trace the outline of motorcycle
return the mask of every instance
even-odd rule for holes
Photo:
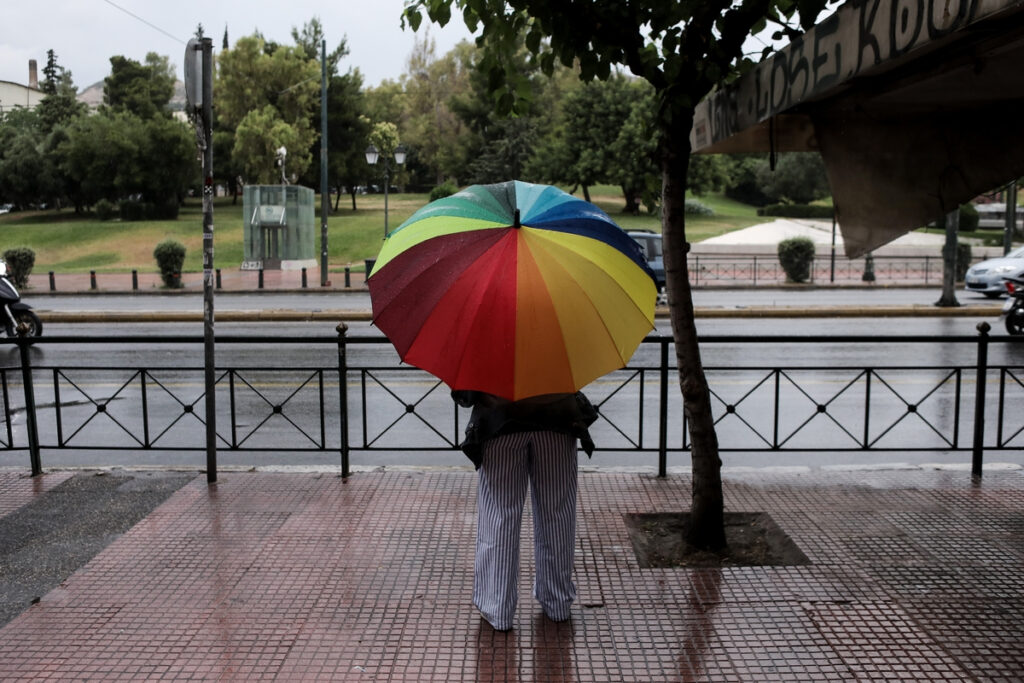
[[[42,323],[30,306],[20,301],[20,295],[9,277],[6,262],[0,259],[0,306],[2,306],[3,328],[8,337],[13,337],[23,335],[27,337],[39,337],[42,333]]]
[[[1024,335],[1024,278],[1004,277],[1008,296],[1001,313],[1005,318],[1005,326],[1008,333],[1012,335]]]

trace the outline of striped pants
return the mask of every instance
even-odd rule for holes
[[[473,598],[474,605],[495,629],[504,630],[511,629],[518,598],[520,533],[526,492],[530,487],[534,519],[534,541],[536,565],[533,594],[549,618],[560,621],[569,618],[569,607],[577,595],[572,579],[576,525],[577,467],[576,440],[573,436],[546,431],[538,431],[497,436],[484,443],[478,485],[478,521]]]

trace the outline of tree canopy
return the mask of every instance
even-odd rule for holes
[[[480,33],[476,43],[483,53],[480,62],[499,113],[527,112],[531,95],[529,75],[518,68],[519,46],[524,44],[532,57],[531,63],[550,76],[557,62],[577,68],[582,80],[607,79],[620,67],[651,84],[656,101],[657,152],[662,181],[661,194],[667,289],[685,417],[691,435],[693,471],[692,528],[689,540],[698,547],[715,548],[725,545],[721,467],[707,382],[700,357],[686,260],[685,205],[690,159],[689,136],[696,104],[714,88],[750,63],[742,49],[749,36],[764,29],[771,20],[792,31],[791,19],[805,29],[811,26],[827,0],[685,0],[668,3],[662,0],[417,0],[407,5],[402,17],[416,30],[424,16],[444,26],[457,10],[471,31]]]

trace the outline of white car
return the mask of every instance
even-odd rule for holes
[[[1024,277],[1024,247],[1021,247],[1003,256],[986,260],[969,268],[965,278],[965,291],[980,293],[992,298],[1000,297],[1006,293],[1004,277]]]

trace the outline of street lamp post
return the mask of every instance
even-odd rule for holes
[[[388,197],[391,166],[389,158],[384,157],[382,161],[384,172],[385,218],[385,226],[384,231],[385,237],[388,233]],[[375,146],[372,144],[365,150],[366,160],[369,165],[376,165],[381,156]],[[394,151],[394,160],[396,165],[400,166],[404,164],[406,157],[406,150],[403,145],[398,145]]]

